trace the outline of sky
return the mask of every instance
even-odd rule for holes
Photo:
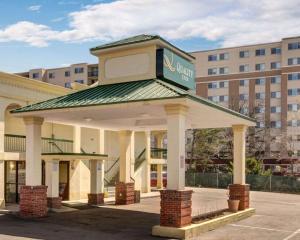
[[[218,48],[267,42],[280,41],[281,37],[300,36],[300,0],[120,0],[116,1],[100,0],[0,0],[0,71],[15,72],[20,72],[35,68],[47,68],[60,67],[75,63],[85,62],[90,63],[96,63],[97,59],[88,52],[90,48],[112,41],[140,34],[157,34],[179,47],[188,52]]]

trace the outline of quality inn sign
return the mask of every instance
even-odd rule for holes
[[[163,49],[158,49],[157,52],[157,77],[158,77],[176,84],[188,89],[195,89],[195,74],[194,65],[190,62],[181,57],[169,50],[165,48]]]

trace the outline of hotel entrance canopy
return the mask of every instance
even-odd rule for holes
[[[188,91],[158,79],[147,80],[101,85],[35,104],[11,111],[17,116],[43,117],[45,121],[99,128],[115,130],[159,130],[166,129],[167,123],[167,116],[165,110],[165,106],[176,105],[183,105],[187,107],[186,124],[186,129],[217,128],[222,128],[231,127],[235,125],[255,126],[255,121],[248,117],[204,99]]]

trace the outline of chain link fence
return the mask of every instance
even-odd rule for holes
[[[260,191],[276,192],[291,193],[300,193],[300,178],[291,176],[276,176],[246,175],[246,183],[250,184],[251,190]],[[232,174],[228,173],[200,173],[186,172],[186,186],[196,187],[219,188],[225,189],[233,182],[233,178]]]

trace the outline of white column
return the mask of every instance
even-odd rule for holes
[[[131,163],[130,172],[131,179],[134,179],[135,171],[135,132],[133,131],[132,133],[130,143],[131,141],[130,148],[130,159]]]
[[[245,174],[246,154],[246,134],[247,126],[243,125],[234,125],[233,127],[232,125],[233,133],[233,146],[234,150],[233,155],[233,183],[236,184],[245,184]]]
[[[48,188],[47,189],[47,197],[51,198],[55,198],[59,197],[59,160],[49,160],[45,161],[45,183]]]
[[[142,182],[144,186],[143,189],[144,191],[142,192],[147,192],[145,193],[151,192],[151,133],[150,131],[146,131],[145,134],[145,153],[146,163],[145,176]]]
[[[93,194],[103,193],[104,191],[104,160],[90,160],[90,176],[91,180],[90,189],[90,193]]]
[[[167,150],[168,154],[167,159],[167,190],[184,190],[185,186],[185,141],[186,119],[186,113],[188,109],[186,106],[180,105],[166,105],[165,108],[167,116],[167,137],[168,143]]]
[[[0,115],[0,153],[4,152],[5,151],[4,147],[5,133],[5,125],[4,116],[3,119]]]
[[[81,127],[79,126],[74,126],[73,129],[73,152],[76,153],[81,153]]]
[[[31,186],[37,186],[41,185],[41,169],[42,165],[41,160],[41,127],[43,123],[43,118],[35,117],[24,117],[24,122],[26,126],[26,185]]]
[[[4,175],[5,173],[5,164],[4,160],[0,160],[0,209],[5,207],[5,179],[4,181],[5,177]]]
[[[124,130],[119,132],[119,136],[120,154],[120,179],[119,177],[120,182],[127,183],[131,182],[131,177],[130,179],[131,173],[131,164],[132,148],[131,143],[132,145],[132,136],[133,132],[131,131]]]
[[[163,188],[163,175],[162,177],[163,169],[163,164],[157,164],[157,188],[159,189]],[[158,148],[162,149],[163,147],[163,140],[164,134],[162,133],[158,133],[156,137],[157,147]]]

